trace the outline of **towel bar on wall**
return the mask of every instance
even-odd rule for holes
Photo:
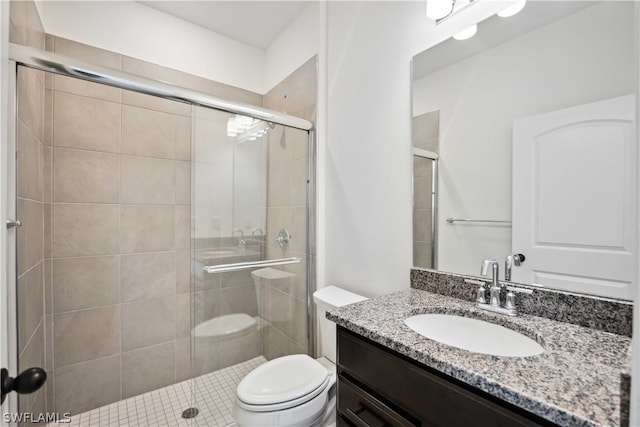
[[[446,221],[451,224],[457,222],[472,222],[487,223],[502,224],[511,225],[512,223],[511,221],[497,220],[474,219],[469,219],[451,218],[447,218]]]

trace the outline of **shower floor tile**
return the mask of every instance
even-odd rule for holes
[[[188,426],[209,427],[234,426],[232,413],[237,385],[248,372],[267,361],[262,355],[242,363],[172,385],[72,416],[69,423],[49,423],[49,427],[161,427]],[[193,406],[199,408],[199,413],[194,419],[182,419],[182,411]]]

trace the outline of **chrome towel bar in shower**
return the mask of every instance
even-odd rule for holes
[[[455,222],[474,222],[485,223],[504,224],[511,225],[512,223],[511,221],[497,220],[474,219],[467,219],[451,218],[447,218],[446,221],[451,224]]]
[[[302,259],[295,257],[287,258],[271,260],[247,262],[234,263],[230,264],[223,264],[203,267],[203,270],[208,273],[218,273],[242,270],[260,267],[265,267],[282,265],[300,263]]]

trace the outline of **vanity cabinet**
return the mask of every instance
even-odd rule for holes
[[[337,392],[337,426],[418,426],[475,427],[550,426],[554,424],[407,358],[344,328],[338,326],[337,343],[338,381]]]

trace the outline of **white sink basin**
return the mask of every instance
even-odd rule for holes
[[[427,338],[455,347],[469,351],[499,356],[522,357],[537,355],[543,352],[544,348],[534,340],[513,330],[481,320],[454,315],[440,314],[423,314],[407,318],[404,322],[408,327]]]

